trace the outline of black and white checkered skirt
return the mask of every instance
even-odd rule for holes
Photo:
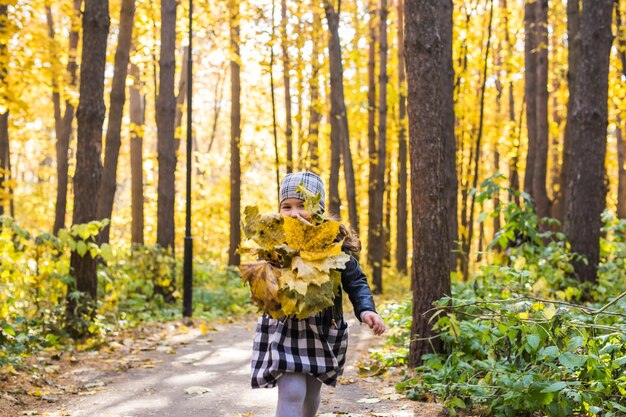
[[[266,315],[259,317],[254,340],[251,366],[252,370],[251,381],[252,388],[270,388],[275,386],[278,378],[285,372],[294,372],[311,374],[324,383],[335,387],[338,377],[342,374],[346,358],[346,353],[348,342],[348,328],[347,321],[343,320],[335,326],[330,326],[322,320],[321,313],[315,316],[305,319],[286,318],[274,319]]]

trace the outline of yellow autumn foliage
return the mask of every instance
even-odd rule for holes
[[[249,284],[253,302],[259,309],[275,318],[290,316],[298,318],[305,318],[315,314],[333,305],[341,280],[341,271],[351,258],[341,250],[342,241],[336,242],[340,224],[335,221],[325,221],[318,225],[308,224],[296,218],[285,217],[281,218],[274,215],[261,215],[256,207],[246,207],[245,214],[244,232],[247,238],[255,242],[260,248],[251,248],[249,244],[244,244],[244,252],[256,254],[260,259],[254,262],[242,263],[240,267],[243,281]]]

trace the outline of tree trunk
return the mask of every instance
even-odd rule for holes
[[[526,111],[528,139],[528,143],[525,174],[524,179],[524,191],[533,196],[533,178],[535,162],[536,148],[536,135],[537,129],[536,116],[537,112],[536,107],[536,99],[537,95],[536,90],[537,81],[536,56],[536,27],[535,23],[536,19],[535,0],[526,0],[524,21],[525,25],[525,89]]]
[[[387,152],[386,161],[386,166],[389,167],[385,175],[385,192],[384,215],[383,241],[385,242],[383,261],[388,265],[391,261],[391,230],[392,194],[392,182],[391,178],[392,174],[391,169],[391,152]]]
[[[182,125],[184,105],[185,105],[187,92],[189,47],[185,45],[183,53],[181,69],[178,85],[178,94],[176,98],[175,134],[175,147],[178,152],[182,138]]]
[[[344,173],[346,185],[350,226],[358,234],[359,228],[356,200],[356,187],[350,147],[348,123],[344,97],[343,78],[343,65],[341,59],[341,50],[339,32],[339,9],[335,12],[333,5],[329,1],[325,1],[325,10],[330,34],[328,42],[330,71],[331,103],[331,153],[339,149],[343,155]],[[331,214],[339,214],[338,184],[333,185],[333,163],[338,168],[338,156],[331,155],[331,182],[330,186],[331,196]],[[338,171],[335,177],[338,183]],[[334,191],[338,194],[333,196]]]
[[[230,20],[230,42],[231,52],[230,63],[231,85],[231,132],[230,149],[231,153],[230,174],[230,240],[228,265],[239,265],[240,257],[236,252],[241,239],[240,224],[241,177],[240,156],[241,130],[241,105],[240,100],[241,92],[240,69],[240,27],[239,23],[240,15],[240,5],[239,0],[229,0]]]
[[[480,171],[479,169],[481,157],[481,145],[484,127],[485,89],[486,91],[488,62],[491,40],[493,17],[493,2],[491,2],[489,17],[488,29],[484,60],[479,107],[480,107],[479,116],[479,123],[475,149],[474,154],[474,172],[472,178],[472,188],[477,190]],[[463,276],[466,281],[469,276],[469,267],[474,225],[474,217],[476,194],[471,195],[471,201],[469,209],[468,232],[467,238],[465,242],[465,247],[464,254],[466,258],[463,271]]]
[[[626,219],[626,170],[623,165],[626,163],[625,152],[625,145],[623,134],[621,117],[618,114],[616,121],[616,144],[618,159],[618,185],[617,208],[617,217],[621,219]]]
[[[132,81],[129,93],[130,117],[130,143],[131,177],[131,211],[132,215],[131,230],[131,238],[133,244],[144,244],[144,219],[143,174],[143,141],[145,126],[145,95],[142,95],[141,90],[142,84],[140,70],[135,64],[131,64],[130,69],[130,77]]]
[[[82,66],[80,73],[80,95],[77,113],[78,131],[76,163],[76,170],[74,178],[74,201],[73,224],[86,223],[97,219],[97,198],[102,172],[101,155],[103,122],[105,117],[104,90],[104,73],[106,61],[107,41],[110,22],[108,7],[108,0],[86,0],[83,15],[83,42],[81,62],[88,62],[89,66]],[[97,278],[95,261],[87,250],[83,257],[74,250],[71,255],[70,270],[76,281],[68,286],[68,315],[77,319],[77,306],[86,307],[89,314],[93,314],[97,297]],[[79,301],[72,297],[75,290],[87,297]],[[75,328],[74,333],[82,333],[81,329]]]
[[[378,195],[383,193],[379,189],[377,182],[379,160],[378,157],[378,145],[376,139],[376,54],[377,32],[376,22],[377,18],[376,7],[376,0],[369,0],[368,6],[369,18],[369,37],[368,60],[368,91],[367,95],[368,105],[368,154],[369,158],[368,199],[368,233],[367,237],[368,245],[367,257],[368,263],[373,270],[375,267],[376,259],[376,255],[379,250],[378,245],[382,219],[382,212],[379,217],[379,212],[377,208],[378,200]],[[374,272],[372,279],[375,286],[380,280],[380,276],[376,277]]]
[[[396,239],[397,243],[396,250],[396,267],[399,272],[407,274],[407,255],[408,251],[407,244],[407,215],[408,211],[407,198],[407,153],[406,126],[407,122],[406,109],[406,83],[404,49],[404,7],[403,0],[398,0],[397,8],[398,22],[398,36],[397,40],[398,50],[398,80],[399,102],[398,140],[399,144],[398,149],[398,178],[397,201],[396,206],[397,212]]]
[[[574,83],[575,97],[570,97],[573,101],[570,133],[571,137],[571,157],[567,175],[567,194],[564,230],[570,240],[572,251],[586,256],[588,262],[574,262],[576,277],[581,281],[595,282],[599,257],[599,244],[601,221],[601,213],[605,206],[606,185],[604,181],[607,125],[608,112],[607,108],[609,57],[612,41],[611,29],[613,5],[613,0],[583,0],[580,28],[580,58]]]
[[[319,151],[318,147],[319,135],[319,130],[321,119],[320,88],[319,75],[321,68],[319,61],[319,51],[322,41],[320,37],[321,25],[322,27],[320,12],[317,6],[313,5],[313,14],[311,54],[312,58],[311,63],[310,92],[310,97],[311,101],[310,106],[308,142],[309,150],[309,169],[315,171],[319,171]]]
[[[445,158],[444,156],[446,182],[447,204],[449,215],[448,225],[450,242],[453,248],[457,248],[458,236],[458,182],[456,164],[456,147],[454,101],[454,77],[452,36],[453,18],[453,0],[445,0],[440,2],[441,11],[440,18],[440,27],[445,29],[440,34],[442,39],[444,66],[445,70],[441,72],[442,78],[443,107],[444,111],[443,132]],[[450,250],[450,267],[453,272],[457,270],[457,252]]]
[[[55,135],[56,140],[58,141],[62,133],[62,124],[60,88],[58,77],[59,77],[58,69],[56,63],[59,60],[57,46],[55,38],[56,31],[55,30],[52,7],[47,3],[45,6],[47,26],[48,26],[48,35],[50,39],[50,52],[53,63],[51,63],[51,79],[52,95],[54,119]]]
[[[286,0],[281,0],[281,43],[283,55],[282,54],[284,91],[285,107],[285,125],[286,147],[286,169],[288,174],[293,171],[294,164],[293,153],[293,137],[291,93],[290,88],[290,62],[288,52],[287,23],[287,7]]]
[[[175,173],[176,165],[175,132],[176,99],[174,90],[175,80],[176,15],[177,10],[177,0],[161,0],[161,46],[159,64],[159,90],[156,109],[156,117],[158,133],[158,173],[157,238],[157,244],[170,251],[174,252],[175,242],[174,208],[175,194]]]
[[[537,215],[541,218],[550,216],[550,202],[548,198],[546,183],[549,135],[548,116],[548,30],[548,0],[535,0],[535,26],[536,44],[535,51],[536,81],[535,121],[536,125],[534,161],[532,179],[532,195],[536,205]],[[527,166],[527,170],[531,168]]]
[[[450,248],[448,225],[449,219],[447,201],[445,169],[444,128],[446,109],[442,89],[442,71],[447,71],[441,34],[451,32],[452,28],[442,26],[440,17],[441,9],[439,5],[427,0],[405,0],[405,51],[408,86],[408,107],[412,187],[411,188],[413,214],[412,218],[413,236],[412,288],[413,292],[413,314],[409,360],[411,368],[421,364],[423,354],[433,350],[440,351],[442,347],[441,338],[433,338],[432,303],[446,294],[450,294]],[[446,238],[433,239],[434,235]]]
[[[7,181],[10,179],[10,168],[9,137],[8,125],[9,123],[9,111],[0,114],[0,195],[5,194],[10,197],[10,189]],[[0,216],[5,214],[5,200],[0,198]],[[0,10],[0,19],[2,16],[2,10]],[[4,77],[0,76],[0,80]],[[0,51],[0,56],[3,54]]]
[[[576,92],[575,79],[577,75],[580,52],[580,0],[567,0],[567,24],[568,46],[568,71],[567,76],[568,80],[569,96],[567,107],[567,114],[566,123],[563,140],[563,151],[561,169],[561,177],[560,182],[561,186],[560,195],[557,202],[557,207],[555,210],[558,214],[559,219],[563,224],[565,220],[565,213],[568,197],[567,195],[569,179],[567,177],[572,152],[571,133],[571,129],[574,99]]]
[[[56,144],[57,172],[57,187],[55,213],[55,217],[53,231],[56,234],[60,229],[65,227],[65,221],[67,206],[68,174],[69,160],[68,156],[70,139],[72,132],[72,125],[75,114],[75,108],[69,98],[65,100],[65,109]],[[66,70],[69,77],[69,86],[74,88],[78,85],[77,76],[78,66],[76,60],[77,51],[80,35],[81,26],[80,19],[80,11],[82,0],[74,0],[73,5],[72,27],[69,36],[69,56]]]
[[[130,56],[135,9],[135,0],[122,0],[118,43],[115,54],[114,69],[110,99],[110,106],[106,136],[103,176],[98,195],[98,202],[97,215],[99,219],[111,219],[114,199],[116,190],[117,169],[119,152],[121,145],[121,129],[124,106],[126,98],[126,80]],[[109,242],[110,224],[100,234],[99,238],[101,242]]]

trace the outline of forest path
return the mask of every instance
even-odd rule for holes
[[[251,348],[255,322],[249,321],[216,325],[214,330],[203,333],[200,329],[183,327],[184,331],[171,331],[152,336],[153,348],[137,348],[139,343],[128,339],[115,346],[122,354],[108,360],[115,369],[103,369],[88,361],[78,361],[72,369],[66,369],[61,377],[65,384],[78,387],[71,396],[64,395],[56,402],[32,414],[23,413],[19,415],[45,415],[53,417],[178,417],[187,416],[202,417],[270,417],[274,415],[277,393],[276,389],[251,389],[249,384]],[[434,417],[440,414],[441,406],[411,401],[396,394],[391,379],[359,378],[357,364],[367,358],[367,349],[385,339],[374,337],[367,326],[361,325],[354,319],[350,319],[350,345],[344,374],[336,388],[324,387],[318,416],[328,417],[335,416],[417,416]]]

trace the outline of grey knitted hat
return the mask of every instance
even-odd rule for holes
[[[325,210],[325,198],[324,185],[322,179],[317,174],[306,171],[301,172],[289,173],[282,179],[280,187],[280,202],[290,198],[296,198],[304,201],[304,196],[300,193],[296,192],[298,186],[302,185],[310,192],[316,195],[320,193],[321,199],[319,204],[322,214]]]

